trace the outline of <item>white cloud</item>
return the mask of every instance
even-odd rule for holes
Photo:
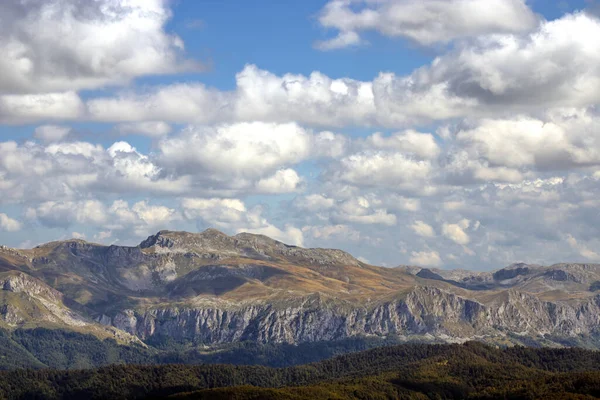
[[[160,153],[159,157],[161,164],[173,169],[189,173],[200,173],[207,174],[218,172],[220,177],[229,177],[250,178],[261,177],[274,172],[287,165],[295,164],[307,158],[310,154],[310,146],[311,136],[307,131],[295,124],[277,124],[254,122],[219,126],[215,128],[188,128],[179,136],[163,140],[159,144]]]
[[[339,121],[351,121],[364,120],[373,109],[374,105],[371,84],[350,79],[332,79],[319,72],[314,72],[308,77],[301,75],[287,74],[280,77],[249,64],[236,76],[237,84],[235,113],[239,119],[280,120],[293,120],[320,125],[339,125]]]
[[[422,237],[430,238],[435,237],[436,234],[434,228],[429,225],[426,223],[422,221],[415,221],[415,223],[410,226],[413,231],[418,235]]]
[[[331,165],[326,177],[330,179],[364,187],[374,187],[378,186],[413,192],[424,190],[433,167],[429,161],[412,159],[400,153],[391,153],[380,151],[368,151],[353,154],[343,158],[337,164]]]
[[[183,176],[161,176],[159,167],[147,156],[142,154],[126,142],[117,142],[107,149],[99,145],[86,142],[66,142],[43,144],[28,142],[21,144],[14,142],[0,142],[0,187],[7,190],[0,202],[32,201],[37,200],[69,200],[79,197],[86,197],[89,192],[128,193],[134,192],[167,193],[180,193],[191,189],[189,179]]]
[[[482,37],[454,51],[435,59],[429,67],[416,70],[408,80],[398,82],[399,86],[410,84],[417,92],[433,94],[435,88],[440,88],[442,96],[448,100],[457,99],[472,112],[502,113],[512,110],[538,110],[544,107],[579,107],[597,103],[600,84],[600,72],[597,67],[600,57],[600,20],[588,14],[579,13],[566,15],[553,21],[543,22],[537,30],[523,35],[498,35]],[[398,111],[411,97],[393,95]],[[402,94],[400,87],[396,94]],[[460,108],[453,111],[460,112]]]
[[[498,267],[514,261],[553,262],[579,258],[596,259],[600,200],[600,122],[597,105],[600,101],[600,20],[589,14],[566,15],[527,31],[509,28],[506,21],[494,20],[495,27],[473,25],[477,21],[488,23],[488,14],[469,15],[460,29],[451,18],[432,25],[436,13],[454,5],[451,16],[462,15],[459,6],[473,4],[468,0],[410,2],[381,0],[338,5],[356,16],[333,27],[359,41],[372,31],[428,43],[459,39],[450,46],[438,46],[441,56],[406,76],[383,72],[372,80],[334,79],[317,71],[307,75],[272,73],[250,64],[237,74],[234,88],[225,92],[182,78],[182,83],[113,88],[136,76],[121,73],[113,75],[84,70],[73,73],[73,86],[60,86],[64,70],[51,77],[36,72],[40,93],[24,88],[6,91],[7,77],[0,78],[0,123],[40,122],[31,139],[0,142],[0,203],[22,208],[31,221],[47,227],[69,228],[96,240],[124,241],[168,226],[186,230],[192,224],[217,226],[229,232],[248,231],[266,234],[290,243],[329,241],[335,248],[350,243],[373,262],[404,263],[410,259],[422,265],[443,265],[445,261],[470,267]],[[147,138],[135,138],[137,149],[125,141],[106,144],[111,136],[93,137],[94,132],[68,133],[63,120],[117,121],[117,126],[104,125],[107,135],[140,134]],[[382,11],[412,6],[416,24],[393,33],[382,26],[343,27],[375,12],[379,22],[399,22],[404,16],[381,15]],[[86,85],[110,89],[85,93],[84,103],[76,92]],[[449,240],[428,241],[428,248],[410,253],[436,234]],[[269,208],[248,205],[264,196]],[[168,198],[163,205],[138,200]],[[95,61],[86,59],[70,65],[77,68]],[[178,132],[174,123],[192,123]],[[85,6],[80,1],[65,17]],[[166,33],[159,23],[151,31]],[[404,253],[391,252],[401,244]],[[70,2],[61,0],[57,10]],[[559,232],[571,232],[568,239]]]
[[[509,119],[485,119],[477,122],[471,127],[460,130],[456,136],[459,145],[471,153],[468,157],[485,159],[490,165],[512,168],[534,168],[544,170],[553,170],[570,168],[576,166],[600,165],[600,132],[597,128],[600,119],[593,110],[556,110],[540,119],[522,116]]]
[[[300,209],[312,212],[317,212],[330,209],[335,206],[335,200],[327,197],[321,194],[310,194],[305,196],[299,197],[294,200],[294,206]]]
[[[189,219],[201,219],[213,226],[225,228],[229,228],[246,223],[246,215],[248,211],[243,201],[238,199],[202,198],[186,198],[181,201],[185,217]]]
[[[336,225],[314,226],[306,226],[302,228],[302,232],[309,234],[315,239],[321,240],[325,240],[329,239],[333,237],[340,239],[354,241],[358,241],[360,238],[360,232],[357,230],[347,225],[340,224]]]
[[[410,259],[410,263],[418,266],[433,267],[437,267],[442,266],[443,262],[438,252],[431,250],[426,250],[418,252],[412,251]]]
[[[27,2],[8,0],[0,3],[0,49],[3,55],[0,66],[3,73],[0,79],[0,93],[22,93],[59,92],[71,90],[100,88],[109,85],[126,83],[136,76],[170,73],[192,69],[197,66],[181,58],[179,54],[184,46],[181,39],[164,31],[164,27],[171,15],[165,0],[102,0],[91,2],[68,0],[48,2],[41,1]]]
[[[12,95],[0,96],[0,119],[5,122],[71,119],[126,122],[158,121],[201,124],[199,125],[258,121],[334,127],[347,126],[379,126],[399,128],[468,116],[473,118],[506,116],[515,113],[538,112],[548,107],[587,107],[600,102],[600,73],[596,67],[600,62],[600,20],[589,14],[576,12],[552,21],[542,21],[534,30],[477,36],[435,58],[431,64],[414,70],[411,74],[402,76],[383,71],[371,81],[360,81],[348,78],[333,79],[317,71],[307,76],[295,74],[277,75],[249,64],[236,75],[236,87],[230,91],[222,91],[192,82],[145,88],[138,92],[130,90],[114,95],[90,98],[84,106],[75,92],[56,92],[52,94]],[[479,8],[482,3],[467,4],[471,0],[460,0],[468,6]],[[494,20],[500,20],[494,9]]]
[[[423,45],[429,45],[440,42],[445,43],[460,38],[492,33],[506,33],[526,31],[535,27],[538,19],[523,0],[450,0],[443,1],[437,0],[384,0],[374,1],[330,0],[319,14],[319,21],[322,26],[339,30],[338,35],[332,39],[316,43],[316,47],[322,50],[328,50],[351,46],[362,42],[358,32],[369,31],[376,31],[385,36],[409,38]]]
[[[107,210],[105,206],[102,202],[95,200],[87,200],[79,202],[63,202],[49,201],[41,203],[37,207],[28,209],[26,214],[29,219],[38,221],[44,225],[50,227],[59,227],[66,228],[74,224],[87,224],[99,226],[107,222]]]
[[[333,221],[352,222],[360,224],[378,224],[390,226],[396,225],[397,221],[396,215],[388,212],[386,208],[378,208],[377,204],[373,204],[366,198],[361,196],[361,197],[350,199],[340,204],[338,208],[333,212],[332,217]]]
[[[96,240],[100,242],[104,242],[106,240],[111,238],[112,236],[112,231],[101,231],[94,235],[94,240]]]
[[[586,245],[579,243],[573,236],[569,234],[566,238],[568,244],[572,248],[578,252],[580,256],[590,260],[600,260],[600,255],[594,251],[589,249]]]
[[[138,201],[130,208],[137,218],[139,224],[145,229],[149,227],[153,228],[166,226],[173,221],[181,219],[177,211],[171,208],[164,206],[151,205],[146,201]],[[126,204],[118,204],[116,207],[114,203],[110,211],[126,209]]]
[[[328,131],[323,131],[313,136],[311,153],[315,155],[315,158],[319,157],[332,158],[337,158],[345,154],[350,144],[351,140],[342,134],[338,134]]]
[[[156,120],[202,124],[262,121],[266,122],[287,123],[293,121],[304,124],[334,126],[353,124],[363,125],[374,117],[375,107],[371,82],[363,82],[351,79],[332,79],[317,71],[308,76],[289,74],[278,76],[268,71],[260,69],[254,65],[248,65],[236,75],[236,89],[230,92],[222,92],[197,83],[177,84],[155,88],[141,93],[124,92],[115,97],[94,98],[87,102],[87,108],[91,119],[103,121],[139,121]]]
[[[440,153],[440,149],[432,134],[422,133],[412,130],[408,130],[396,133],[388,137],[384,137],[381,133],[376,133],[368,137],[365,142],[368,148],[387,150],[395,150],[404,153],[408,153],[424,159],[435,159]]]
[[[298,191],[303,181],[294,169],[280,169],[273,175],[269,177],[261,179],[257,182],[256,187],[260,193],[265,193],[275,194],[280,193],[288,193]]]
[[[43,125],[36,128],[34,133],[34,137],[41,140],[45,142],[55,142],[60,141],[64,139],[68,136],[71,131],[71,128],[66,126],[48,125]]]
[[[170,133],[172,129],[168,123],[161,121],[142,121],[144,122],[124,123],[117,125],[116,129],[119,133],[124,134],[136,134],[151,137],[161,137],[166,135]]]
[[[151,162],[147,156],[141,154],[132,146],[128,142],[116,142],[107,149],[107,153],[112,157],[114,170],[127,179],[151,179],[159,174],[159,168]]]
[[[365,43],[356,32],[350,31],[340,32],[335,38],[323,41],[319,41],[315,43],[315,48],[325,51],[330,50],[344,48],[352,46],[356,46]]]
[[[107,220],[97,226],[102,230],[98,237],[104,239],[109,238],[116,231],[121,232],[121,236],[125,237],[132,234],[136,237],[145,237],[157,230],[169,228],[174,223],[181,220],[182,217],[178,211],[163,205],[153,205],[144,200],[136,202],[131,207],[128,201],[122,200],[115,200],[107,210]]]
[[[360,81],[347,78],[333,79],[317,71],[308,76],[293,74],[277,75],[249,64],[236,75],[236,88],[224,93],[197,83],[177,84],[150,89],[141,93],[123,92],[116,97],[94,98],[87,102],[88,117],[97,120],[120,121],[137,121],[158,120],[203,124],[257,121],[284,123],[292,121],[302,124],[324,126],[370,126],[403,127],[435,121],[464,117],[503,116],[512,112],[534,112],[549,107],[586,107],[600,102],[600,73],[596,67],[600,61],[600,20],[588,14],[567,14],[553,21],[543,21],[532,31],[477,36],[434,59],[432,63],[403,76],[383,71],[371,81]]]
[[[191,196],[219,196],[228,197],[252,193],[274,194],[300,192],[306,182],[292,166],[311,158],[321,159],[339,154],[345,145],[338,146],[338,136],[327,132],[323,135],[315,134],[294,124],[243,123],[209,128],[188,128],[177,134],[163,139],[156,144],[156,150],[144,154],[125,141],[114,142],[108,148],[89,142],[68,140],[45,142],[0,142],[0,188],[7,193],[0,199],[0,203],[23,201],[71,200],[87,196],[88,190],[95,193],[132,194],[165,194]],[[45,126],[41,131],[54,133],[60,129]],[[317,149],[322,143],[331,144],[327,149]],[[51,137],[57,139],[60,135]]]
[[[161,229],[182,218],[176,210],[160,205],[152,205],[145,201],[139,201],[130,206],[126,200],[116,200],[109,206],[98,200],[85,200],[81,201],[68,201],[64,202],[50,201],[44,202],[35,207],[27,208],[26,215],[29,220],[38,222],[45,226],[52,228],[67,228],[74,225],[103,230],[93,237],[102,240],[108,238],[113,234],[109,231],[119,231],[126,235],[131,232],[138,237],[142,237],[157,229]]]
[[[22,224],[18,221],[14,219],[3,213],[0,213],[0,230],[2,230],[8,232],[13,232],[21,230],[22,226]]]
[[[456,243],[461,245],[465,245],[469,244],[470,240],[469,235],[465,231],[470,225],[470,220],[464,219],[455,224],[450,224],[444,223],[442,226],[442,234],[449,239]]]
[[[421,209],[421,200],[417,198],[408,198],[398,195],[394,193],[387,193],[383,199],[383,201],[386,207],[392,210],[406,211],[411,212],[415,212]]]
[[[74,120],[84,118],[85,114],[85,106],[78,94],[72,91],[61,92],[37,94],[17,95],[8,94],[6,95],[0,95],[0,122],[13,124],[33,122],[43,120]]]

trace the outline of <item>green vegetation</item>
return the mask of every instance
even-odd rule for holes
[[[58,369],[81,369],[121,363],[147,363],[152,360],[153,352],[139,345],[124,346],[111,339],[101,340],[90,334],[84,334],[73,332],[40,328],[28,330],[16,330],[12,335],[13,341],[25,349],[43,365]]]
[[[284,367],[315,362],[338,355],[365,350],[376,347],[398,344],[398,339],[356,338],[327,342],[313,342],[296,345],[284,344],[259,344],[252,342],[244,342],[208,347],[189,342],[178,342],[166,337],[155,337],[148,341],[149,347],[138,345],[123,346],[111,339],[101,340],[92,335],[55,329],[37,328],[35,329],[18,329],[12,332],[0,330],[0,370],[23,368],[86,369],[116,364],[212,364],[261,365],[273,367]]]
[[[413,344],[384,347],[336,357],[328,360],[306,365],[283,368],[272,368],[260,366],[208,365],[164,365],[160,366],[114,365],[97,369],[77,370],[16,370],[0,372],[0,398],[17,399],[91,398],[132,399],[171,397],[177,399],[443,399],[584,399],[600,397],[600,353],[579,349],[510,348],[500,349],[472,342],[461,345],[435,345]]]

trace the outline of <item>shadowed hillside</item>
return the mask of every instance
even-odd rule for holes
[[[375,399],[476,399],[511,398],[590,399],[600,395],[600,353],[573,349],[538,349],[516,348],[501,350],[475,343],[468,343],[463,345],[405,345],[381,348],[339,357],[313,364],[281,369],[261,367],[223,365],[203,366],[114,366],[82,371],[58,371],[52,370],[0,372],[0,394],[7,399],[34,398],[47,399],[92,398],[133,399],[173,397],[187,399]]]

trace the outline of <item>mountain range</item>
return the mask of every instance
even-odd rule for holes
[[[268,344],[294,344],[360,338],[396,338],[401,341],[411,340],[453,342],[476,340],[497,344],[530,344],[550,346],[580,345],[597,348],[600,323],[600,264],[557,264],[550,266],[517,264],[491,272],[430,269],[412,266],[386,268],[369,265],[340,250],[328,249],[308,249],[287,245],[264,236],[245,233],[229,236],[212,228],[200,233],[161,231],[143,241],[137,247],[107,246],[76,240],[51,242],[28,250],[0,247],[0,328],[10,331],[42,327],[91,334],[101,339],[112,338],[123,344],[146,346],[164,339],[208,346],[245,342]]]

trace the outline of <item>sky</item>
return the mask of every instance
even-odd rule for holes
[[[104,244],[135,245],[160,229],[201,231],[212,226],[228,234],[247,232],[264,234],[294,246],[341,248],[366,262],[384,266],[408,265],[489,270],[515,263],[600,262],[600,5],[597,1],[495,0],[330,0],[280,1],[202,0],[5,0],[0,3],[0,193],[0,244],[25,249],[50,241],[77,238]]]

